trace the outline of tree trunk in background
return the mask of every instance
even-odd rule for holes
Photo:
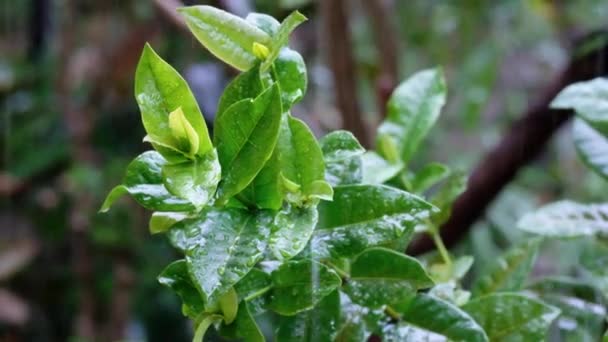
[[[367,128],[364,122],[358,101],[357,90],[356,66],[351,47],[351,38],[348,17],[343,0],[332,0],[330,1],[320,1],[321,11],[324,22],[324,31],[327,35],[325,41],[327,45],[323,47],[326,52],[327,60],[333,74],[333,86],[336,98],[336,105],[342,115],[344,128],[351,131],[359,140],[365,146],[369,146],[369,136]]]

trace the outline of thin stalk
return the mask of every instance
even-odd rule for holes
[[[270,290],[272,287],[273,286],[269,285],[255,292],[244,298],[245,301],[250,301],[261,296]]]
[[[429,232],[442,258],[447,265],[451,267],[452,263],[452,261],[446,248],[438,232],[434,231]]]

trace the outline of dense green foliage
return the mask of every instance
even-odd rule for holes
[[[387,341],[445,340],[456,341],[542,341],[561,310],[538,289],[535,296],[522,292],[543,239],[533,237],[507,251],[487,273],[477,279],[471,294],[461,284],[473,261],[470,256],[453,257],[444,247],[437,229],[448,217],[453,200],[465,189],[465,175],[442,164],[432,163],[415,170],[411,165],[412,158],[439,117],[446,100],[446,84],[440,67],[416,73],[396,88],[388,103],[388,116],[378,129],[376,151],[365,151],[350,132],[336,131],[317,141],[306,124],[292,116],[289,109],[304,96],[308,82],[303,57],[286,46],[289,34],[306,18],[296,12],[280,23],[268,16],[255,13],[243,19],[206,5],[180,9],[196,38],[217,57],[242,72],[226,88],[219,105],[211,139],[198,106],[184,79],[146,44],[136,72],[136,97],[152,151],[144,152],[129,165],[123,183],[110,192],[101,210],[106,211],[118,197],[128,193],[145,208],[155,211],[150,222],[151,233],[165,233],[173,246],[185,257],[167,266],[158,279],[181,297],[183,314],[191,318],[195,327],[194,339],[199,342],[212,325],[222,337],[262,342],[265,338],[256,323],[256,318],[270,315],[277,322],[276,341],[364,341],[374,333]],[[604,160],[596,155],[606,145],[604,130],[606,84],[601,79],[567,88],[555,101],[555,107],[576,109],[583,121],[577,123],[575,143],[585,162],[605,177]],[[606,236],[608,229],[605,205],[582,205],[560,201],[521,219],[520,229],[547,237]],[[430,234],[437,246],[440,255],[417,259],[403,253],[415,232]],[[605,279],[606,271],[590,259],[589,271]]]

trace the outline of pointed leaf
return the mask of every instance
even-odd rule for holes
[[[321,300],[314,309],[300,313],[294,316],[283,317],[276,333],[276,340],[279,342],[307,342],[332,341],[340,319],[340,296],[338,291],[334,291]]]
[[[423,169],[416,173],[415,177],[410,182],[412,186],[411,191],[415,193],[421,193],[427,190],[437,183],[448,177],[450,173],[450,169],[446,166],[442,164],[436,163],[432,163],[425,165]]]
[[[456,306],[448,302],[442,300],[436,297],[424,294],[417,294],[408,304],[404,309],[399,311],[404,322],[417,328],[443,336],[451,341],[476,341],[480,342],[485,341],[489,341],[487,335],[479,324],[468,314]],[[408,340],[413,340],[410,335]],[[417,333],[422,333],[422,330]]]
[[[283,264],[271,274],[273,288],[271,294],[269,306],[270,309],[282,315],[289,316],[312,308],[320,301],[336,289],[341,285],[341,279],[335,272],[324,265],[310,260],[302,260],[298,261],[290,261]]]
[[[216,115],[216,120],[233,104],[242,100],[250,98],[253,99],[258,97],[264,90],[264,83],[260,75],[259,68],[256,66],[247,71],[240,74],[231,81],[226,87],[220,98]]]
[[[164,233],[176,223],[185,219],[188,217],[187,213],[179,212],[156,212],[151,215],[149,226],[149,230],[151,234]]]
[[[116,200],[129,193],[127,188],[123,185],[119,185],[115,187],[114,187],[107,196],[102,205],[99,211],[101,213],[103,213],[109,211],[109,210]]]
[[[362,165],[363,169],[362,174],[362,182],[368,184],[382,184],[396,176],[403,168],[403,164],[401,163],[392,164],[376,153],[372,151],[367,151],[362,156]]]
[[[410,300],[416,293],[417,289],[432,287],[433,282],[418,260],[408,256],[386,248],[370,248],[359,254],[352,264],[350,277],[344,288],[345,293],[349,295],[353,302],[373,309],[380,308],[386,305],[399,307]]]
[[[294,11],[286,18],[283,21],[280,25],[276,34],[272,38],[270,45],[270,54],[267,59],[263,61],[261,66],[261,70],[264,71],[268,70],[277,57],[282,47],[286,45],[288,41],[290,33],[298,26],[303,22],[308,19],[298,11]]]
[[[261,13],[254,13],[256,12],[248,14],[245,20],[254,25],[272,37],[276,35],[278,31],[280,24],[275,18],[269,15]]]
[[[276,79],[280,84],[283,107],[285,110],[289,108],[294,104],[300,101],[306,93],[308,81],[306,66],[302,56],[298,52],[286,47],[281,48],[277,57],[274,63],[274,70],[276,77]]]
[[[494,265],[475,282],[473,292],[475,296],[479,296],[499,291],[516,291],[522,288],[532,268],[537,256],[540,244],[542,240],[538,239],[531,239],[512,247],[495,261]]]
[[[528,214],[521,218],[517,224],[518,228],[525,231],[543,236],[565,238],[570,237],[596,235],[597,234],[604,235],[608,235],[608,204],[581,204],[566,200],[562,200],[542,207],[534,212]]]
[[[279,152],[276,146],[270,158],[254,179],[239,195],[242,200],[250,206],[256,206],[261,209],[266,209],[279,210],[283,203],[284,192],[281,183],[281,167],[279,159]]]
[[[198,137],[198,147],[191,147],[199,155],[204,155],[212,149],[212,145],[203,116],[195,99],[186,82],[173,67],[159,57],[150,46],[146,44],[136,70],[135,83],[135,96],[140,109],[143,123],[147,133],[151,140],[180,150],[178,141],[173,135],[169,122],[169,114],[181,107],[182,115]],[[163,148],[158,151],[165,155]],[[191,151],[182,151],[187,153]]]
[[[214,139],[216,144],[220,163],[222,167],[222,180],[218,189],[218,199],[221,203],[226,201],[232,196],[243,190],[255,177],[271,156],[278,137],[281,114],[281,107],[278,86],[274,85],[254,100],[244,100],[234,104],[219,117],[216,123]]]
[[[595,129],[584,121],[579,119],[575,119],[573,127],[573,139],[577,150],[582,160],[594,171],[603,178],[608,180],[608,139]]]
[[[560,109],[574,109],[577,115],[601,131],[605,133],[608,126],[608,78],[595,78],[593,80],[575,83],[563,89],[551,103],[551,108]]]
[[[271,40],[270,36],[266,33],[247,21],[237,16],[213,7],[201,5],[181,8],[178,10],[184,17],[189,28],[202,45],[206,47],[209,51],[221,60],[241,71],[246,71],[253,67],[257,60],[253,52],[253,43],[255,42],[266,45],[270,44]]]
[[[305,207],[301,208],[289,205],[281,210],[275,217],[272,231],[269,242],[269,249],[278,260],[286,260],[291,258],[300,253],[306,246],[311,237],[318,220],[318,215],[316,207]]]
[[[189,270],[195,282],[207,299],[208,304],[216,301],[250,271],[253,266],[260,260],[266,248],[266,244],[269,234],[269,228],[272,217],[268,212],[261,212],[255,215],[244,210],[232,208],[220,209],[213,208],[202,212],[199,217],[182,221],[176,224],[169,233],[170,240],[174,246],[185,252]]]
[[[333,186],[347,184],[354,184],[362,182],[362,162],[360,156],[366,151],[351,133],[346,131],[335,131],[328,134],[320,140],[321,150],[322,148],[326,168],[325,177],[328,182]]]
[[[173,136],[177,141],[177,146],[179,150],[186,152],[190,156],[194,155],[198,152],[199,144],[199,139],[198,135],[192,126],[187,120],[183,112],[181,107],[179,107],[169,114],[169,127]]]
[[[474,318],[484,329],[491,341],[542,341],[546,336],[548,329],[552,322],[559,314],[560,310],[535,299],[522,295],[514,293],[501,293],[481,297],[473,300],[464,305],[462,309]]]
[[[212,199],[215,192],[221,176],[221,171],[215,148],[202,157],[197,157],[193,160],[178,164],[163,165],[162,171],[165,187],[173,194],[188,201],[198,208],[202,208]]]
[[[318,207],[319,211],[319,223],[311,241],[313,255],[320,258],[338,257],[351,257],[361,252],[368,247],[386,244],[406,234],[411,235],[416,224],[421,221],[428,218],[435,208],[421,198],[398,189],[380,185],[348,185],[335,187],[334,198],[332,202],[321,202]]]
[[[189,274],[187,264],[185,260],[178,260],[167,266],[158,277],[159,283],[172,289],[182,300],[182,310],[184,314],[193,319],[205,310],[205,303],[202,296],[195,286]]]
[[[435,123],[446,100],[446,85],[442,70],[438,68],[418,72],[402,83],[395,89],[388,102],[387,106],[388,116],[378,129],[379,140],[384,134],[392,137],[397,144],[402,162],[407,163],[417,150],[420,144]]]

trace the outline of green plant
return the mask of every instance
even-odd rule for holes
[[[469,255],[455,258],[445,249],[437,228],[447,219],[452,202],[465,186],[464,175],[434,162],[414,172],[410,166],[412,157],[439,116],[446,99],[446,87],[441,69],[430,69],[415,74],[396,89],[388,103],[388,116],[378,130],[377,151],[366,152],[350,132],[335,131],[317,141],[307,125],[290,115],[290,107],[305,95],[307,84],[306,66],[300,55],[286,46],[290,32],[306,19],[296,11],[280,23],[267,15],[252,13],[245,20],[206,5],[179,9],[196,38],[220,59],[242,72],[226,88],[218,106],[214,135],[210,137],[196,101],[182,77],[146,44],[136,72],[135,91],[147,135],[144,139],[155,148],[140,155],[128,165],[123,183],[112,190],[101,208],[105,211],[125,193],[151,211],[150,232],[166,234],[170,242],[185,258],[171,263],[159,277],[160,283],[172,289],[183,300],[182,312],[195,323],[194,339],[200,341],[212,325],[222,337],[263,342],[264,336],[255,322],[263,317],[274,321],[277,341],[364,341],[374,333],[389,341],[417,341],[427,339],[460,341],[541,340],[560,310],[521,292],[540,243],[535,240],[512,249],[497,264],[496,268],[478,280],[471,295],[460,283],[474,261]],[[439,257],[432,255],[420,260],[402,253],[416,231],[430,234],[438,247]]]

